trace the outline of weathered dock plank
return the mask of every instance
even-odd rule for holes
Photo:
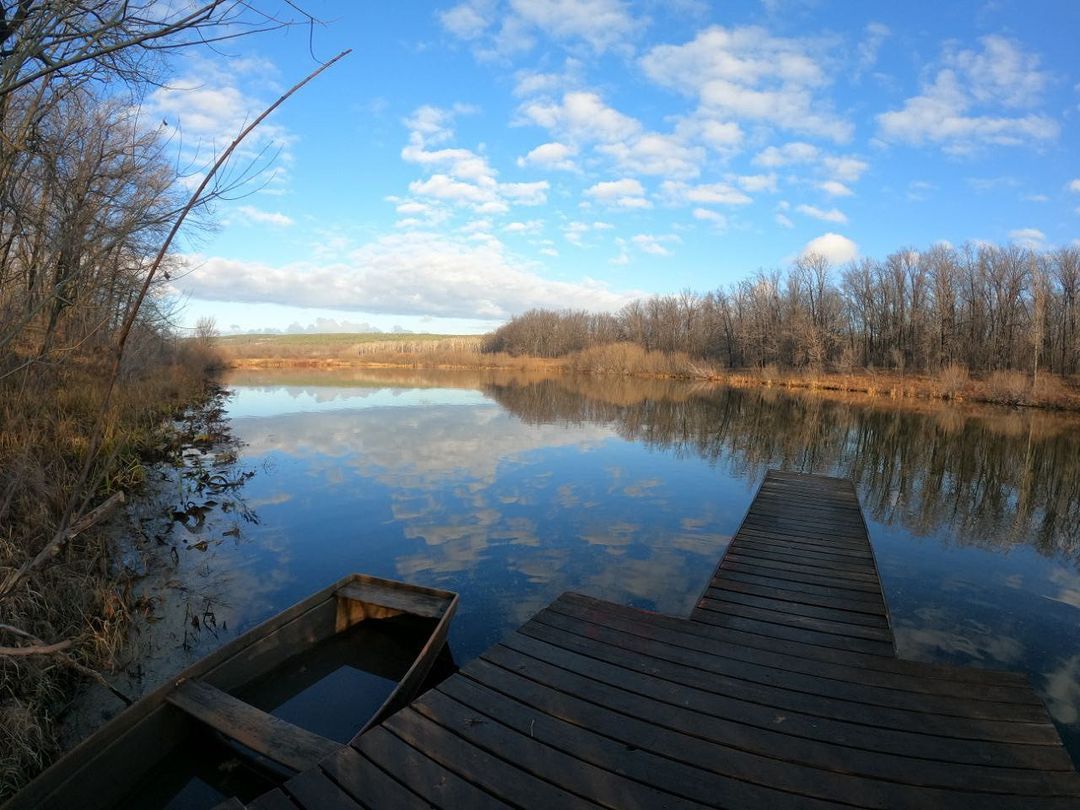
[[[888,611],[858,500],[850,481],[770,471],[689,619],[620,606],[578,594],[564,594],[515,633],[405,708],[283,787],[283,795],[300,807],[789,808],[865,807],[870,808],[1074,808],[1080,805],[1080,779],[1043,705],[1022,675],[920,663],[896,658]]]

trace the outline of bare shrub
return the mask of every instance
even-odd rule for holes
[[[649,351],[634,343],[621,342],[587,348],[572,354],[566,360],[566,367],[575,372],[630,375],[644,375],[670,377],[691,377],[712,376],[704,364],[692,361],[686,354]]]
[[[761,380],[768,384],[778,384],[781,380],[782,376],[778,367],[775,363],[768,363],[759,369],[758,374]]]
[[[952,363],[940,370],[937,376],[937,386],[941,396],[951,399],[962,393],[969,380],[969,375],[966,367],[957,363]]]
[[[1011,370],[1009,371],[996,371],[990,374],[986,382],[988,397],[990,401],[1004,404],[1017,405],[1025,403],[1029,390],[1028,376],[1021,372]]]

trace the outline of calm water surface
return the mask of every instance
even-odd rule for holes
[[[903,657],[1027,671],[1078,760],[1080,754],[1080,421],[1044,414],[938,408],[915,412],[881,404],[869,406],[778,393],[618,380],[514,380],[480,374],[384,372],[244,372],[230,379],[232,431],[243,441],[241,464],[258,472],[245,486],[245,499],[258,520],[238,523],[240,535],[214,545],[202,557],[214,576],[217,621],[237,633],[350,571],[365,572],[459,591],[463,600],[451,633],[451,647],[459,663],[474,658],[567,589],[680,616],[690,612],[769,467],[854,478],[867,518],[900,653]]]

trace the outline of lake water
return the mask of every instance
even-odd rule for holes
[[[257,472],[243,487],[248,514],[200,555],[216,622],[232,636],[349,572],[364,572],[458,591],[462,601],[449,638],[455,659],[467,662],[566,590],[677,615],[689,614],[769,467],[855,479],[869,527],[901,656],[1029,673],[1078,762],[1080,757],[1080,420],[1047,414],[880,402],[870,405],[776,392],[602,378],[574,380],[389,370],[240,372],[227,381],[235,393],[228,406],[233,432],[243,443],[239,465]]]

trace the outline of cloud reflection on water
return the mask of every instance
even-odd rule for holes
[[[252,482],[252,498],[292,495],[291,502],[263,507],[265,520],[288,536],[291,574],[315,588],[330,571],[364,570],[452,588],[463,593],[463,607],[453,638],[460,657],[469,658],[525,620],[564,590],[578,590],[611,600],[685,615],[740,521],[760,478],[769,466],[855,478],[868,518],[901,653],[917,658],[1030,671],[1074,748],[1080,745],[1077,691],[1070,688],[1080,650],[1075,613],[1080,603],[1080,531],[1080,431],[1067,421],[999,412],[912,412],[892,407],[867,407],[779,394],[645,384],[635,397],[633,381],[509,384],[488,377],[480,390],[360,390],[273,386],[264,378],[259,389],[241,389],[234,426],[251,461],[271,460],[273,472]]]

